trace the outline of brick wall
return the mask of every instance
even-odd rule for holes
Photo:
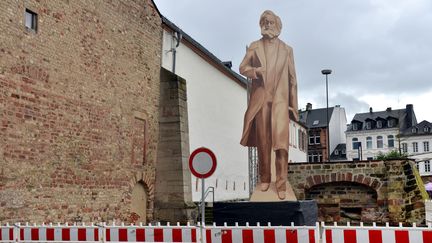
[[[353,221],[353,219],[369,222],[375,221],[379,223],[390,222],[394,224],[401,222],[407,222],[424,223],[425,215],[424,201],[427,197],[422,181],[412,161],[398,160],[382,161],[337,162],[329,163],[289,163],[288,179],[291,184],[297,198],[301,200],[308,198],[316,199],[321,211],[321,219],[332,221]],[[357,203],[363,210],[354,209]],[[355,200],[351,202],[345,200],[349,197]],[[346,213],[345,217],[342,213]]]
[[[7,0],[0,3],[0,95],[0,221],[35,221],[39,222],[90,221],[110,221],[116,219],[129,222],[132,214],[130,210],[132,186],[142,180],[149,194],[147,219],[152,220],[153,209],[156,153],[158,141],[158,116],[161,37],[160,17],[151,1],[92,1],[40,1],[36,0],[22,1]],[[26,8],[38,14],[39,22],[37,34],[24,28],[24,12]]]

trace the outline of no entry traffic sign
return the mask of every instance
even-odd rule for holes
[[[207,178],[211,176],[214,172],[216,169],[216,157],[212,151],[211,150],[207,148],[202,147],[193,151],[189,158],[189,167],[193,175],[199,178]]]

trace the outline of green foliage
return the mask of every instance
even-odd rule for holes
[[[376,159],[379,160],[386,160],[403,159],[407,159],[408,157],[409,156],[405,153],[400,153],[400,152],[396,150],[393,150],[387,153],[385,153],[379,152],[379,153]]]

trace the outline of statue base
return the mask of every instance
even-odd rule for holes
[[[223,225],[225,222],[228,225],[235,225],[236,221],[240,226],[244,226],[247,222],[251,227],[259,223],[262,225],[266,225],[270,222],[273,226],[290,226],[292,221],[296,225],[301,225],[314,226],[318,219],[318,210],[316,201],[312,200],[306,200],[304,201],[288,201],[266,202],[215,202],[213,206],[213,212],[214,222],[218,225]]]
[[[261,186],[261,183],[258,183],[254,191],[251,196],[250,201],[253,202],[268,202],[287,201],[297,201],[297,199],[291,186],[287,181],[286,186],[285,198],[281,200],[278,196],[277,190],[276,189],[275,182],[271,182],[269,187],[267,191],[264,191],[264,192],[260,190]]]

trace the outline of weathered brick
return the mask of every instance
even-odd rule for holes
[[[0,179],[0,221],[64,222],[77,220],[90,221],[131,220],[131,192],[139,173],[148,193],[147,220],[153,220],[153,211],[156,153],[158,145],[160,56],[162,35],[161,19],[151,1],[43,1],[31,0],[27,1],[0,1],[0,8],[6,10],[0,13],[0,30],[2,34],[0,45],[0,161],[7,180]],[[24,26],[24,12],[27,7],[38,14],[39,22],[37,34],[27,30]],[[98,196],[90,198],[91,192],[96,192]]]

